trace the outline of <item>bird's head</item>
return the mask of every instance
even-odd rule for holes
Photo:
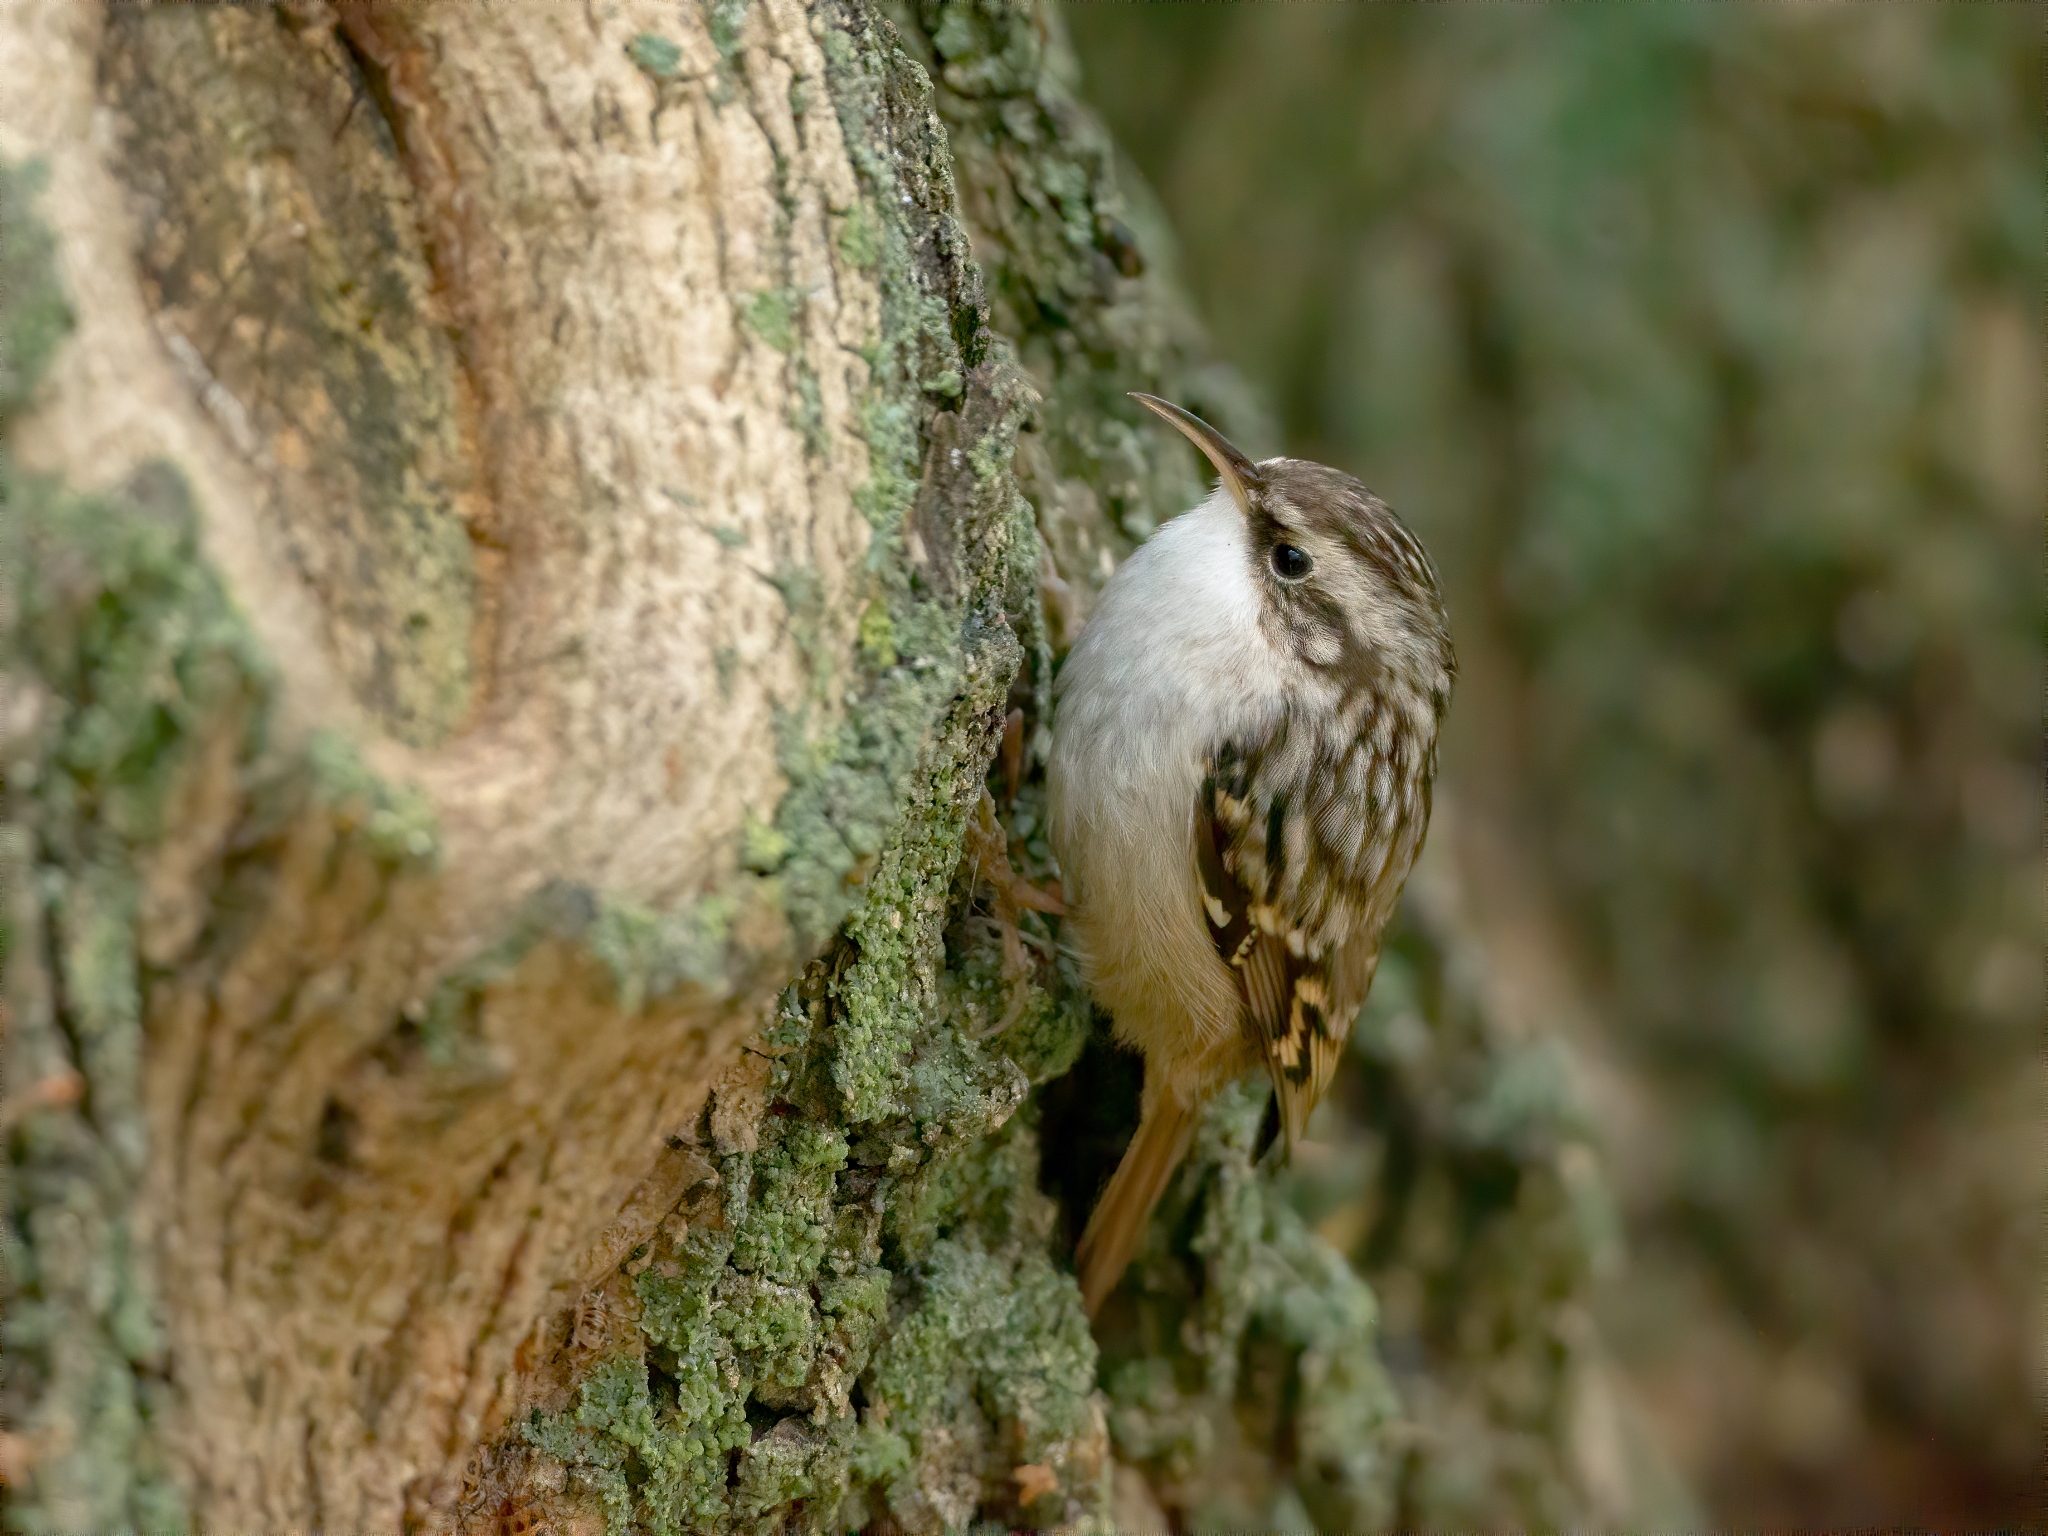
[[[1322,464],[1283,457],[1253,463],[1210,425],[1176,405],[1145,393],[1132,396],[1184,433],[1213,464],[1246,524],[1253,581],[1261,595],[1263,622],[1277,645],[1343,688],[1368,687],[1384,693],[1390,684],[1431,703],[1441,717],[1457,668],[1437,573],[1419,540],[1387,506],[1354,478]]]

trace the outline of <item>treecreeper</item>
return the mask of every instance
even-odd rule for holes
[[[1416,536],[1355,478],[1322,464],[1281,457],[1253,463],[1203,420],[1162,399],[1134,396],[1193,440],[1219,473],[1218,491],[1135,551],[1109,582],[1056,683],[1050,827],[1075,947],[1094,997],[1145,1061],[1140,1126],[1093,1212],[1076,1253],[1081,1289],[1091,1317],[1127,1270],[1155,1204],[1188,1148],[1202,1104],[1221,1087],[1263,1065],[1276,1090],[1261,1149],[1283,1134],[1290,1154],[1330,1080],[1374,976],[1384,934],[1429,823],[1438,731],[1457,670],[1445,609],[1433,564]]]

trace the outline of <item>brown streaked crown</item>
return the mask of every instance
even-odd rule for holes
[[[1440,715],[1457,668],[1437,572],[1421,542],[1387,505],[1350,475],[1313,461],[1280,458],[1253,463],[1214,427],[1181,407],[1149,394],[1132,395],[1188,437],[1207,456],[1248,523],[1254,576],[1266,598],[1269,623],[1301,660],[1319,671],[1334,671],[1357,686],[1384,686],[1391,681],[1432,698]]]

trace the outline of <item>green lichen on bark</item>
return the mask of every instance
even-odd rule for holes
[[[789,289],[764,289],[749,295],[740,305],[741,318],[752,331],[775,350],[788,353],[797,345],[796,326],[797,295]]]
[[[150,951],[173,939],[135,869],[135,849],[159,841],[198,735],[225,729],[250,746],[260,712],[262,669],[247,636],[194,556],[192,510],[181,479],[163,465],[145,465],[120,489],[92,497],[20,471],[0,445],[0,771],[4,771],[5,825],[0,830],[0,948],[6,967],[4,1226],[5,1346],[0,1405],[10,1429],[41,1454],[7,1492],[10,1529],[181,1528],[186,1511],[158,1441],[167,1360],[152,1302],[151,1268],[131,1208],[149,1150],[141,1106],[142,970]],[[54,274],[54,243],[27,204],[38,178],[4,165],[6,306],[0,314],[10,410],[27,399],[68,329],[69,311]]]
[[[872,473],[857,500],[873,531],[857,688],[840,726],[819,739],[800,715],[784,722],[782,764],[791,784],[772,826],[752,830],[748,863],[775,874],[800,932],[831,947],[784,996],[776,1022],[752,1047],[771,1059],[764,1115],[742,1136],[712,1106],[703,1133],[719,1156],[716,1179],[688,1194],[632,1268],[633,1343],[587,1372],[568,1401],[531,1415],[522,1434],[598,1501],[614,1531],[841,1529],[886,1516],[907,1530],[954,1529],[989,1511],[1070,1519],[1100,1506],[1101,1468],[1085,1456],[1095,1355],[1072,1280],[1052,1257],[1056,1209],[1037,1189],[1035,1134],[1022,1106],[1033,1081],[1075,1059],[1087,1017],[1025,980],[1015,995],[987,936],[960,928],[973,877],[962,869],[963,839],[1025,650],[1042,651],[1036,601],[1037,538],[1009,467],[1017,431],[1034,395],[986,323],[926,78],[862,8],[824,9],[828,81],[863,190],[840,239],[881,275],[883,315],[862,415]],[[1025,1511],[1014,1468],[1047,1465],[1062,1484]],[[988,1037],[1022,997],[1009,1030]]]
[[[6,1418],[39,1450],[26,1485],[10,1488],[9,1522],[20,1530],[183,1526],[185,1509],[156,1439],[168,1365],[151,1301],[151,1267],[132,1210],[149,1151],[141,1102],[142,980],[154,937],[137,852],[166,836],[166,811],[195,761],[195,742],[211,731],[235,732],[249,748],[264,685],[249,639],[196,559],[185,487],[167,467],[148,465],[116,492],[84,497],[0,465],[11,582],[3,680],[16,705],[6,767],[8,1031],[5,1082],[32,1106],[7,1129]]]
[[[766,1106],[751,1148],[721,1137],[715,1109],[707,1133],[719,1163],[628,1265],[637,1317],[634,1345],[594,1367],[557,1411],[535,1411],[522,1430],[529,1444],[569,1467],[573,1486],[597,1498],[612,1530],[842,1530],[886,1514],[908,1530],[956,1529],[986,1510],[1017,1509],[1013,1467],[1041,1463],[1068,1475],[1040,1515],[1085,1512],[1097,1501],[1096,1468],[1075,1454],[1088,1423],[1095,1356],[1073,1283],[1049,1250],[1056,1212],[1036,1186],[1036,1137],[1022,1106],[1032,1080],[997,1040],[975,1037],[992,999],[964,981],[916,1023],[901,1112],[857,1122],[835,1080],[838,1022],[847,996],[874,982],[851,944],[809,968],[754,1048],[771,1057]]]
[[[1268,451],[1275,435],[1259,403],[1228,369],[1215,365],[1202,332],[1176,282],[1171,237],[1143,185],[1120,171],[1109,135],[1077,97],[1075,71],[1055,9],[893,0],[887,7],[910,51],[933,74],[934,100],[958,166],[962,218],[987,277],[992,329],[1012,342],[1044,399],[1028,425],[1018,472],[1065,579],[1095,586],[1108,574],[1103,552],[1117,558],[1203,494],[1207,470],[1156,428],[1128,391],[1163,392],[1217,423],[1252,452]]]
[[[0,594],[0,700],[4,700],[6,956],[5,1367],[0,1406],[25,1450],[27,1474],[6,1490],[10,1529],[182,1529],[186,1502],[162,1442],[178,1396],[154,1298],[154,1241],[140,1200],[152,1151],[143,1098],[144,1008],[151,987],[234,924],[213,906],[234,834],[254,840],[305,813],[324,816],[380,869],[431,869],[438,838],[418,796],[383,785],[336,739],[286,751],[269,740],[272,669],[198,548],[198,513],[183,477],[169,464],[150,460],[110,490],[85,494],[0,458],[6,588]]]
[[[0,296],[4,296],[5,322],[0,325],[0,424],[11,418],[26,400],[74,319],[55,270],[53,236],[31,210],[32,200],[47,182],[47,164],[36,161],[21,165],[0,162]]]
[[[0,451],[0,603],[6,821],[0,855],[8,1014],[4,1078],[11,1096],[5,1174],[5,1371],[0,1390],[10,1428],[54,1447],[9,1494],[13,1529],[183,1525],[184,1507],[155,1440],[166,1360],[150,1301],[150,1273],[129,1209],[148,1148],[139,1104],[141,1037],[138,937],[144,895],[130,868],[133,843],[159,838],[188,735],[202,719],[236,713],[251,656],[214,588],[190,564],[190,507],[175,476],[153,466],[107,497],[77,497],[51,481],[25,476]],[[21,197],[35,182],[6,166],[9,287],[4,330],[12,405],[27,397],[61,339],[66,311],[51,270],[52,245]]]
[[[1123,1347],[1105,1350],[1104,1375],[1113,1404],[1110,1428],[1121,1453],[1148,1467],[1165,1487],[1199,1493],[1187,1503],[1197,1525],[1377,1530],[1393,1526],[1393,1479],[1402,1456],[1389,1434],[1400,1418],[1399,1403],[1374,1346],[1379,1312],[1374,1294],[1336,1251],[1316,1237],[1250,1157],[1267,1095],[1260,1085],[1241,1084],[1221,1097],[1206,1119],[1186,1173],[1161,1208],[1157,1229],[1182,1234],[1181,1244],[1155,1246],[1142,1262],[1134,1286],[1141,1299],[1124,1297],[1103,1331]],[[1165,1338],[1181,1344],[1181,1350],[1159,1348]]]
[[[627,55],[636,66],[657,82],[672,79],[677,72],[681,61],[681,49],[672,40],[655,33],[640,33],[627,44]]]
[[[977,379],[959,411],[1005,463],[1028,390],[990,343],[977,275],[952,212],[954,192],[943,142],[929,130],[928,85],[860,11],[830,12],[821,39],[832,97],[860,186],[860,201],[840,215],[838,241],[881,278],[881,324],[866,351],[871,377],[858,409],[871,470],[854,501],[872,530],[858,656],[850,706],[832,727],[817,724],[837,658],[821,658],[810,701],[782,721],[779,764],[790,785],[774,814],[781,859],[749,863],[777,876],[790,920],[813,953],[848,917],[868,880],[889,877],[890,839],[936,721],[958,711],[963,692],[987,707],[1006,689],[1018,629],[1034,634],[1036,607],[1028,572],[1034,549],[1028,515],[1006,475],[973,497],[932,511],[927,529],[914,518],[935,423],[923,381],[941,375]],[[790,356],[801,400],[806,372],[793,289],[754,296],[742,310],[754,331]],[[797,636],[821,633],[818,616],[806,608],[808,572],[779,577]],[[890,153],[881,146],[902,142],[921,146],[913,153]]]
[[[841,218],[880,273],[881,328],[868,349],[870,380],[859,409],[871,470],[855,499],[872,530],[854,702],[834,730],[817,734],[803,710],[784,721],[780,765],[791,784],[774,817],[786,853],[777,872],[792,921],[814,951],[835,931],[876,873],[936,721],[959,712],[963,693],[992,706],[1006,689],[1018,643],[1036,642],[1035,536],[1006,467],[1030,391],[987,329],[980,280],[952,210],[956,197],[943,139],[929,128],[929,84],[864,12],[831,10],[821,39],[835,108],[861,187],[861,200]],[[953,433],[1004,468],[993,479],[965,487],[943,461],[926,473],[934,442],[953,446]],[[934,412],[924,381],[947,375],[974,380],[954,412]]]

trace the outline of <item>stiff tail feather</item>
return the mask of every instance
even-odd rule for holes
[[[1135,1136],[1101,1196],[1077,1248],[1076,1261],[1086,1314],[1092,1318],[1121,1278],[1139,1246],[1149,1218],[1168,1181],[1189,1148],[1195,1123],[1194,1114],[1164,1094],[1146,1108]]]

